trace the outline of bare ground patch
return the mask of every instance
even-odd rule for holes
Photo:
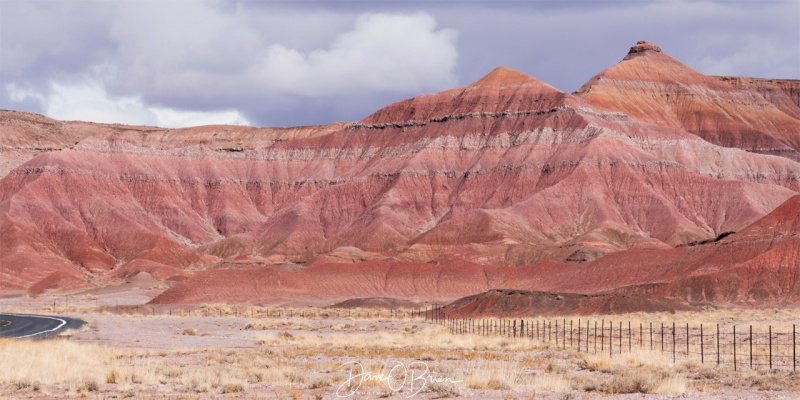
[[[734,371],[692,361],[672,362],[665,354],[642,351],[612,357],[566,350],[532,339],[449,334],[448,330],[398,313],[385,315],[350,313],[351,317],[337,317],[328,309],[305,308],[294,310],[290,319],[287,313],[264,308],[248,310],[222,305],[170,315],[137,314],[117,314],[92,303],[104,300],[88,298],[74,303],[68,315],[89,321],[89,328],[71,334],[71,340],[0,341],[0,398],[171,398],[190,399],[259,398],[332,399],[352,393],[351,398],[470,398],[493,399],[637,398],[666,399],[682,397],[713,399],[721,398],[796,399],[800,392],[800,374],[790,371]],[[795,321],[797,314],[787,310],[733,311],[714,310],[705,312],[630,315],[625,318],[671,321],[683,317],[716,321],[734,321],[743,316],[758,324]]]

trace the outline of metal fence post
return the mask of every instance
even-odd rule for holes
[[[518,320],[514,319],[513,324],[513,338],[516,339],[517,333],[516,329],[517,327],[517,321]]]
[[[610,321],[609,326],[609,355],[612,356],[613,354],[613,323],[614,322]]]
[[[749,339],[749,349],[750,367],[752,370],[753,364],[753,340],[752,325],[750,325],[749,330],[750,330]]]
[[[701,322],[700,327],[700,336],[701,364],[705,363],[704,362],[704,338],[703,329],[703,325]]]
[[[601,332],[600,330],[601,337],[601,341],[600,339],[601,345],[601,353],[605,352],[604,351],[604,320],[601,320]]]
[[[672,338],[673,344],[672,342],[673,358],[673,363],[675,363],[676,359],[676,326],[675,322],[673,322],[672,333]]]
[[[737,365],[736,338],[736,328],[734,324],[733,329],[733,351],[734,367],[734,371],[738,370],[737,369]]]
[[[687,323],[686,326],[686,359],[689,360],[689,323]]]

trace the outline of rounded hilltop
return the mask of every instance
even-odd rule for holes
[[[502,66],[498,66],[482,78],[470,85],[471,86],[507,86],[523,84],[536,81],[534,78],[524,73]]]

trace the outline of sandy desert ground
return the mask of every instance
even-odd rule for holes
[[[764,369],[736,371],[693,360],[674,363],[667,354],[639,351],[612,357],[569,350],[531,339],[452,334],[444,327],[410,317],[407,310],[334,310],[308,307],[276,308],[225,305],[155,309],[143,304],[149,296],[144,288],[130,288],[126,291],[55,297],[0,299],[0,308],[9,311],[52,313],[54,300],[58,314],[82,318],[90,323],[81,331],[67,333],[62,339],[41,341],[0,340],[0,397],[14,399],[85,398],[268,399],[405,398],[546,399],[640,398],[657,399],[688,398],[715,399],[792,399],[800,397],[800,373],[789,370],[768,371]],[[800,312],[796,310],[713,310],[690,313],[636,314],[609,318],[657,321],[703,321],[725,323],[740,321],[757,324],[790,324],[800,322]]]

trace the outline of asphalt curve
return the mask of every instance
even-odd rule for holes
[[[67,329],[77,329],[84,325],[84,321],[76,319],[64,317],[39,315],[17,314],[0,313],[0,337],[6,338],[31,339],[42,339],[55,336]]]

